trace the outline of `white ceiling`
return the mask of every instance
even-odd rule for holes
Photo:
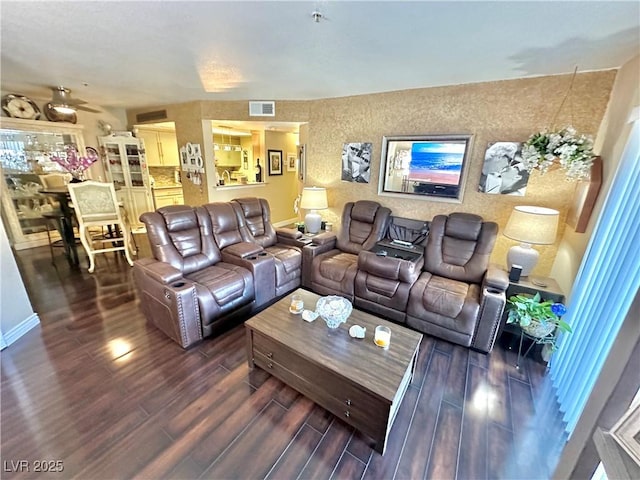
[[[640,52],[640,5],[639,1],[485,2],[363,2],[323,1],[143,2],[38,2],[1,0],[1,91],[43,98],[50,96],[48,86],[63,85],[73,90],[73,96],[106,108],[132,108],[195,100],[250,100],[315,99],[405,89],[563,73],[615,68]],[[316,24],[310,14],[318,9],[324,17]]]

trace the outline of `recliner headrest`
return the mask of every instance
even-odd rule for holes
[[[351,212],[351,219],[359,221],[369,223],[373,223],[377,212],[381,205],[376,202],[365,200],[361,200],[356,202],[355,201],[353,208]]]
[[[199,228],[199,224],[196,213],[192,207],[184,205],[174,205],[170,206],[162,207],[156,211],[163,217],[168,232],[176,232],[195,228]]]
[[[483,220],[480,216],[473,214],[456,212],[449,215],[445,226],[445,234],[446,236],[458,238],[464,240],[476,241],[481,231]]]
[[[242,198],[234,199],[241,207],[246,218],[250,218],[251,217],[262,216],[262,208],[259,199],[254,197],[246,197]]]

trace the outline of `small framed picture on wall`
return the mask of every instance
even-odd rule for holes
[[[297,161],[296,154],[294,153],[287,153],[287,171],[290,172],[296,171]]]
[[[282,150],[268,150],[268,167],[269,175],[283,175],[282,154]]]

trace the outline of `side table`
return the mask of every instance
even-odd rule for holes
[[[539,293],[542,299],[562,303],[565,301],[565,296],[555,279],[548,277],[534,276],[528,277],[521,277],[519,281],[510,281],[506,293],[507,300],[514,295],[523,293],[533,295]],[[511,324],[506,324],[508,313],[508,305],[503,314],[500,328],[499,337],[502,337],[503,333],[508,333],[513,335],[519,337],[518,354],[517,361],[515,367],[519,368],[520,358],[526,358],[535,345],[541,345],[551,342],[555,336],[555,332],[549,335],[548,339],[544,339],[540,342],[536,342],[536,338],[530,336],[523,332],[521,328],[517,325]],[[522,349],[525,338],[531,342],[526,350],[524,355],[522,355]]]

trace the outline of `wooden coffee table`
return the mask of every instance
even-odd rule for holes
[[[422,338],[421,334],[367,313],[354,309],[348,320],[335,330],[329,330],[320,316],[314,322],[306,322],[300,316],[289,312],[291,297],[295,292],[304,298],[305,308],[313,310],[319,296],[306,290],[298,289],[267,308],[246,322],[248,361],[251,368],[259,366],[357,429],[370,436],[376,441],[375,449],[383,455],[388,435],[413,373],[420,343]],[[372,342],[376,325],[385,325],[391,329],[391,344],[387,350],[378,347]],[[354,323],[366,327],[365,339],[354,339],[349,336],[348,330]]]

